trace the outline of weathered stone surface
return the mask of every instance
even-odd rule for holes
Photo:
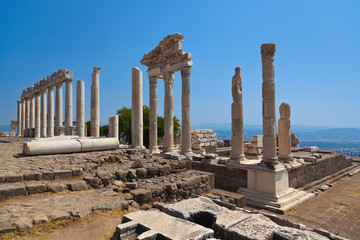
[[[6,184],[0,185],[0,200],[15,196],[25,196],[26,194],[25,184],[16,183],[14,184]]]
[[[52,192],[54,193],[64,191],[66,189],[66,185],[62,184],[64,183],[56,182],[51,182],[46,184],[47,190],[48,192]]]
[[[42,179],[45,180],[53,180],[54,178],[54,172],[52,171],[43,171],[42,174]]]
[[[3,219],[0,219],[0,233],[4,233],[11,232],[14,230],[14,227],[10,224],[9,219],[5,218],[1,218]]]
[[[133,196],[135,201],[141,204],[149,202],[152,198],[152,196],[151,192],[145,189],[134,189],[136,190],[131,190],[131,192],[130,192]]]
[[[167,164],[159,166],[159,168],[158,168],[160,173],[163,175],[167,175],[170,174],[171,168],[171,166]]]
[[[45,183],[41,183],[33,182],[31,183],[27,183],[25,184],[28,195],[29,194],[42,193],[46,191],[47,189],[46,185]]]
[[[91,175],[86,175],[84,178],[84,179],[91,187],[96,188],[100,185],[101,181],[98,177],[95,177]]]
[[[70,214],[66,211],[59,210],[55,210],[51,212],[50,211],[49,215],[52,221],[54,221],[68,219],[70,218]]]
[[[135,159],[133,164],[132,164],[131,168],[143,168],[144,167],[143,163],[141,159]]]
[[[23,180],[23,175],[21,174],[10,174],[12,175],[7,175],[6,178],[5,182],[6,181],[8,183],[18,182]]]
[[[69,168],[69,170],[54,170],[54,179],[63,179],[72,177],[72,172]]]
[[[18,229],[23,230],[32,228],[32,222],[31,218],[25,217],[21,217],[14,222],[14,226]]]
[[[36,215],[35,215],[33,219],[33,224],[36,225],[44,223],[47,223],[48,221],[47,215],[44,213],[40,213]]]
[[[142,178],[146,177],[147,173],[147,170],[144,168],[137,168],[136,170],[136,174],[138,178]]]
[[[72,181],[67,184],[68,188],[72,191],[78,191],[87,190],[88,188],[88,187],[85,181],[81,181],[81,180],[79,181]]]

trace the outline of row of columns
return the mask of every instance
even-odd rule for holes
[[[27,97],[17,102],[17,113],[18,129],[17,136],[33,136],[37,138],[43,138],[55,136],[59,136],[64,134],[68,135],[72,135],[74,129],[76,128],[76,134],[81,137],[85,137],[85,93],[84,82],[80,80],[77,81],[76,117],[76,127],[73,124],[73,118],[72,79],[67,79],[65,82],[65,126],[63,126],[62,103],[62,94],[63,82],[59,82],[55,85],[49,86],[48,88],[34,94],[33,96]],[[91,122],[93,123],[91,128],[92,136],[99,137],[99,73],[100,67],[94,67],[94,71],[92,75],[93,81],[92,90],[93,88],[91,99],[94,107],[92,110]],[[54,120],[54,88],[56,88],[55,105],[55,123]]]

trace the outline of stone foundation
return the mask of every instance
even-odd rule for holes
[[[212,129],[194,129],[196,130],[191,130],[191,143],[192,149],[194,153],[199,153],[201,154],[203,148],[207,153],[212,153],[216,152],[217,146],[217,138],[216,133],[214,133]]]

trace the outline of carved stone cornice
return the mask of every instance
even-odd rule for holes
[[[274,59],[274,55],[276,50],[276,45],[273,43],[265,43],[267,44],[262,44],[261,47],[261,55],[262,59],[272,59],[272,60]]]

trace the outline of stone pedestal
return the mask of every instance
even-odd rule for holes
[[[72,125],[73,119],[73,107],[72,88],[72,84],[73,80],[72,79],[68,79],[65,83],[65,134],[68,135],[72,135],[72,131],[73,129]]]
[[[91,118],[91,135],[94,137],[99,137],[100,131],[99,133],[100,125],[100,118],[99,99],[99,71],[102,67],[95,67],[94,66],[92,75],[91,98],[92,111]]]
[[[58,136],[62,135],[63,134],[63,130],[62,111],[62,92],[63,82],[56,84],[56,93],[55,112],[55,135]]]
[[[109,137],[117,138],[117,139],[119,138],[118,133],[119,130],[118,125],[119,120],[118,115],[116,115],[109,118]]]
[[[35,136],[33,137],[37,138],[40,138],[41,134],[40,129],[40,96],[38,93],[35,97],[35,130],[34,132]]]
[[[54,86],[52,86],[48,88],[47,102],[48,100],[47,107],[47,136],[50,137],[54,136]]]
[[[85,135],[85,93],[84,82],[80,80],[77,80],[77,89],[76,108],[76,132],[79,137],[84,137]]]
[[[164,75],[165,90],[164,107],[164,138],[163,147],[164,147],[163,151],[166,152],[173,152],[174,150],[173,144],[174,140],[174,136],[173,115],[173,91],[172,93],[174,82],[174,78],[173,73],[167,71]]]
[[[191,119],[190,114],[191,116],[190,107],[190,83],[191,67],[185,67],[181,69],[182,87],[182,115],[181,136],[181,153],[185,155],[190,155],[192,154],[191,143]]]
[[[278,136],[279,156],[278,154],[279,161],[284,162],[291,162],[292,160],[291,145],[290,124],[290,105],[287,103],[282,103],[279,109],[280,109],[280,118],[278,122]]]
[[[315,194],[297,190],[289,187],[287,170],[282,165],[274,170],[272,170],[263,166],[247,166],[247,188],[240,188],[236,191],[246,196],[246,204],[267,209],[279,213],[283,213],[291,209],[315,196]]]
[[[18,122],[17,127],[17,136],[21,136],[22,134],[22,103],[21,101],[17,101],[17,124]]]
[[[152,152],[159,152],[158,148],[157,127],[157,77],[153,76],[149,76],[149,87],[150,91],[149,96],[149,143],[149,150]]]
[[[142,147],[143,145],[143,104],[142,77],[142,73],[138,68],[134,67],[132,69],[132,144],[131,142],[132,147]]]
[[[40,121],[40,134],[42,138],[46,138],[47,136],[47,129],[46,108],[46,91],[43,91],[40,96],[41,96],[41,109],[40,116],[41,114]]]
[[[275,44],[271,43],[261,45],[262,69],[262,74],[263,78],[262,89],[263,105],[262,103],[263,111],[263,155],[262,164],[270,169],[274,169],[282,166],[276,166],[280,164],[277,157],[276,130],[276,119],[275,96],[274,67],[273,63],[274,59],[275,49]]]

